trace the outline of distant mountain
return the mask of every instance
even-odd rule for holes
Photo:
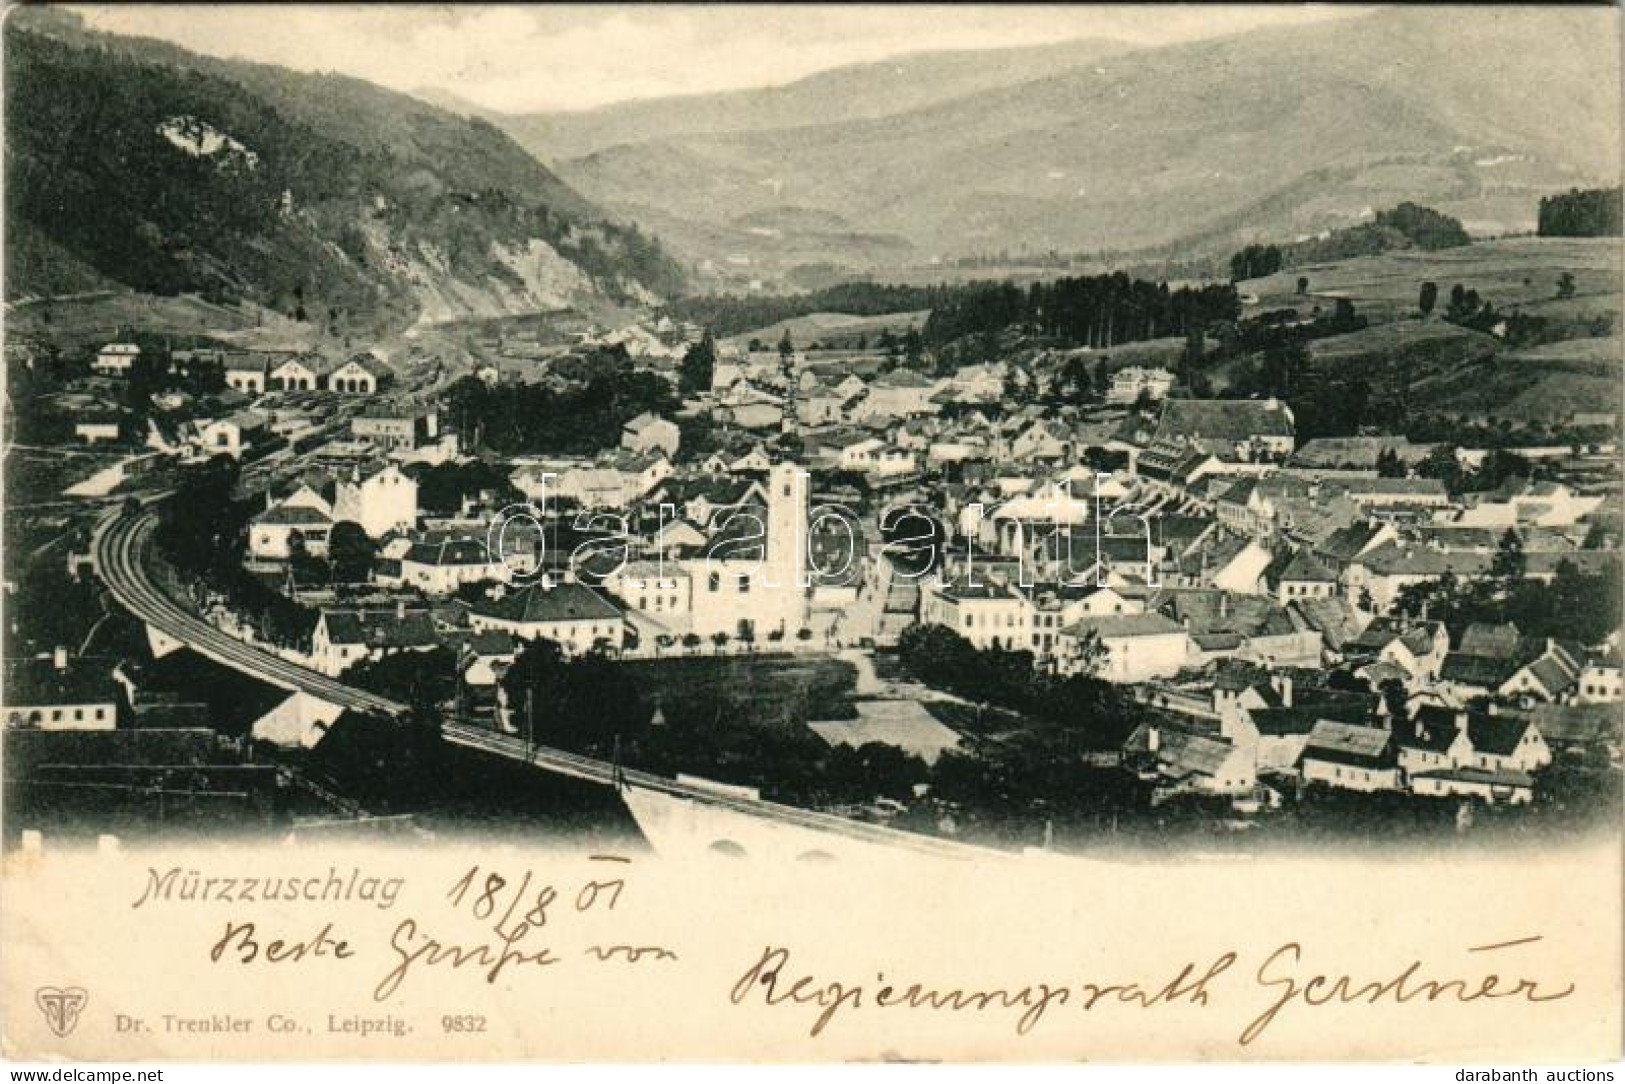
[[[650,236],[609,217],[484,120],[462,118],[359,80],[202,57],[163,43],[86,31],[75,16],[52,9],[19,8],[5,21],[7,294],[14,298],[117,283],[150,294],[196,292],[214,299],[251,299],[295,315],[356,325],[560,308],[584,299],[636,299],[676,290],[682,271]]]
[[[1112,50],[1079,62],[1054,53],[1055,70],[995,64],[1001,53],[960,55],[955,62],[992,75],[980,87],[945,74],[921,103],[904,94],[867,93],[860,111],[849,94],[826,94],[795,84],[765,98],[744,94],[632,104],[583,116],[495,120],[575,187],[608,208],[654,224],[683,255],[763,268],[808,259],[807,246],[786,230],[780,238],[739,229],[740,218],[766,212],[837,216],[858,235],[899,239],[911,257],[1014,251],[1170,250],[1224,255],[1251,240],[1292,240],[1368,220],[1374,209],[1411,200],[1456,217],[1477,234],[1533,228],[1539,195],[1592,179],[1614,183],[1619,164],[1619,14],[1607,7],[1437,9],[1416,7],[1152,49]],[[877,254],[835,239],[824,246],[823,257],[857,266],[877,263]]]
[[[511,133],[522,146],[548,163],[583,156],[608,147],[657,139],[677,133],[734,133],[780,129],[881,117],[993,88],[1007,86],[1090,63],[1131,48],[1129,44],[1107,39],[1082,39],[1031,47],[918,53],[878,62],[841,66],[779,86],[619,103],[587,111],[522,115],[477,112]],[[425,93],[441,102],[458,99],[454,93],[437,89]]]

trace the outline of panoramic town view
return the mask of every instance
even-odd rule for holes
[[[1495,846],[1617,827],[1621,787],[1622,281],[1617,12],[1485,8],[1460,21],[1415,8],[1334,12],[1144,41],[1105,36],[889,55],[736,88],[530,110],[454,85],[398,86],[208,49],[151,13],[26,7],[5,19],[4,847],[191,837],[428,840],[480,833],[750,856],[770,837],[824,859],[848,843],[1091,854]]]

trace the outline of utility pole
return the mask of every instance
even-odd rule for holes
[[[527,760],[533,760],[535,747],[534,728],[534,708],[533,689],[527,687],[525,697],[526,727],[526,738]]]

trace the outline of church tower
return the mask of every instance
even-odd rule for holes
[[[767,478],[768,492],[765,552],[762,573],[764,582],[775,585],[771,590],[783,599],[776,608],[783,616],[785,631],[790,632],[801,626],[805,620],[807,529],[807,479],[793,462],[780,462],[772,467]]]

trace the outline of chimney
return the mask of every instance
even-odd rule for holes
[[[57,671],[66,671],[68,664],[68,649],[64,646],[56,646],[53,652],[53,660],[54,666]]]
[[[1148,751],[1154,754],[1160,750],[1160,733],[1157,727],[1153,726],[1148,728],[1147,737],[1147,745]]]
[[[1272,675],[1272,684],[1281,699],[1283,706],[1289,708],[1293,706],[1293,682],[1289,675]]]
[[[398,622],[404,621],[406,614],[406,600],[403,598],[397,600],[396,609],[396,618]]]

